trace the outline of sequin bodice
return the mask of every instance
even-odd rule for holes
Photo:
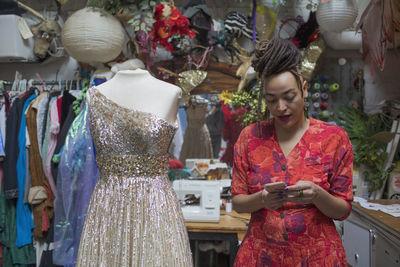
[[[105,178],[110,176],[129,177],[145,176],[158,177],[168,172],[168,148],[177,127],[169,123],[163,119],[149,113],[123,107],[104,96],[96,87],[92,87],[89,92],[88,100],[91,107],[90,114],[90,129],[94,141],[96,152],[96,159],[101,177]]]

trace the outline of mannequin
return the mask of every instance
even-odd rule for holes
[[[176,115],[179,107],[179,103],[182,93],[180,88],[172,84],[154,78],[148,71],[140,69],[133,70],[124,70],[118,71],[112,79],[98,86],[97,89],[106,97],[110,100],[125,108],[132,109],[143,112],[153,114],[171,124],[175,124],[176,120]]]
[[[177,114],[181,89],[175,86],[152,77],[147,70],[138,69],[132,70],[119,70],[113,78],[89,89],[86,95],[90,133],[93,139],[96,161],[99,171],[99,177],[90,199],[80,240],[76,266],[146,266],[153,267],[164,266],[183,267],[192,266],[192,259],[187,231],[179,202],[168,178],[169,164],[168,148],[177,128]],[[175,240],[171,244],[171,237]]]

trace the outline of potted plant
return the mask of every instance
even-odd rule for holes
[[[351,141],[354,148],[354,164],[357,168],[361,166],[368,171],[364,171],[362,174],[370,184],[370,192],[378,190],[382,187],[384,182],[387,178],[393,168],[384,169],[384,164],[388,156],[386,149],[387,143],[393,139],[394,134],[390,132],[390,126],[392,122],[387,119],[381,114],[369,115],[352,106],[341,106],[335,114],[336,115],[334,119],[340,127],[342,127],[347,133]]]

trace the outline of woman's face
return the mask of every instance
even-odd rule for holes
[[[302,88],[299,88],[295,78],[293,74],[288,71],[274,76],[267,79],[264,84],[266,92],[266,101],[267,107],[270,113],[275,119],[275,124],[282,128],[290,130],[299,127],[304,118],[304,98],[308,95],[306,81],[302,82]]]

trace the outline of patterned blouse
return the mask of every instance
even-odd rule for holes
[[[310,126],[287,157],[282,153],[272,122],[261,122],[261,138],[259,134],[259,127],[254,123],[243,130],[235,146],[232,185],[232,195],[245,194],[252,194],[262,190],[264,184],[279,181],[284,181],[289,185],[293,185],[302,180],[311,181],[324,189],[334,196],[345,200],[348,205],[348,212],[341,220],[346,219],[352,209],[350,203],[353,199],[352,185],[353,165],[353,151],[349,138],[344,130],[332,124],[310,118]],[[252,213],[247,233],[240,247],[234,265],[238,267],[249,266],[347,266],[343,246],[332,219],[327,217],[312,204],[297,204],[288,202],[278,209],[273,211],[266,208],[261,209]]]

